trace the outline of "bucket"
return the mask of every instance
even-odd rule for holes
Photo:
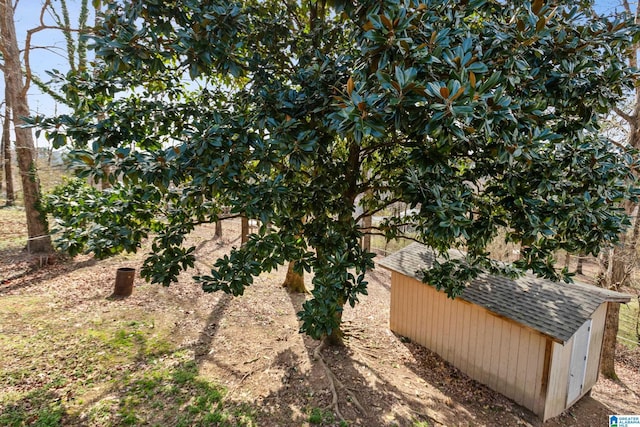
[[[118,268],[116,274],[116,279],[115,283],[114,296],[130,296],[132,293],[135,274],[135,268],[122,267],[124,268]]]

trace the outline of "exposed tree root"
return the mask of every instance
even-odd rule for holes
[[[325,337],[316,348],[313,353],[314,360],[319,361],[325,371],[326,374],[329,381],[329,385],[332,393],[332,405],[334,411],[340,420],[346,422],[346,420],[340,412],[338,401],[338,393],[335,385],[337,385],[344,390],[349,396],[351,400],[359,411],[364,415],[366,415],[366,411],[357,398],[355,394],[342,383],[335,375],[332,370],[331,370],[322,356],[321,352],[327,345],[327,341]]]
[[[316,348],[313,353],[314,360],[319,361],[325,371],[326,374],[329,381],[329,385],[332,393],[332,402],[333,410],[340,420],[346,422],[345,418],[341,414],[338,403],[338,396],[335,385],[335,377],[333,373],[327,365],[324,359],[321,354],[321,352],[326,346],[326,341],[324,338]]]
[[[435,425],[447,425],[425,413],[416,410],[412,408],[409,408],[409,410],[417,415],[422,418],[425,419],[429,420],[429,423]]]

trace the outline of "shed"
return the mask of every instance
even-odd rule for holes
[[[432,267],[434,256],[428,248],[417,242],[383,259],[379,264],[391,271],[390,330],[430,349],[474,379],[505,395],[521,405],[531,410],[544,421],[560,414],[587,393],[597,381],[606,315],[607,305],[628,302],[631,296],[579,283],[559,284],[528,275],[515,280],[493,275],[482,275],[469,284],[458,298],[451,299],[443,292],[423,283],[421,271]]]

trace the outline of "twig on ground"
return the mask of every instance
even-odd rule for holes
[[[445,425],[445,424],[435,418],[428,415],[422,412],[416,410],[410,407],[409,406],[409,410],[420,417],[428,419],[430,423],[432,423],[435,425]]]
[[[246,378],[251,375],[256,371],[254,370],[247,372],[234,387],[234,388],[229,391],[230,392],[226,394],[222,400],[223,401],[228,400],[231,395],[235,392]]]

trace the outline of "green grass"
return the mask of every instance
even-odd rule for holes
[[[308,420],[310,424],[315,425],[332,425],[335,421],[335,416],[333,411],[327,409],[317,408],[312,408],[309,413]]]
[[[618,341],[632,349],[638,346],[639,338],[637,328],[636,330],[638,319],[638,311],[640,310],[639,303],[637,298],[632,298],[630,302],[626,304],[621,304],[619,319],[620,319],[619,324],[618,336],[622,338]]]
[[[2,237],[0,240],[0,251],[17,250],[24,248],[26,246],[27,238],[26,218],[24,209],[20,207],[0,207],[0,233]]]
[[[392,240],[386,243],[386,239],[383,236],[371,236],[371,250],[374,252],[380,251],[383,256],[389,255],[407,246],[412,242],[411,240],[403,239]]]
[[[0,348],[4,349],[0,369],[0,426],[133,426],[140,425],[163,426],[255,426],[256,411],[253,407],[224,401],[227,390],[210,379],[201,377],[191,349],[179,347],[172,339],[171,322],[131,307],[111,310],[85,319],[82,314],[66,311],[53,300],[45,297],[0,296]]]

